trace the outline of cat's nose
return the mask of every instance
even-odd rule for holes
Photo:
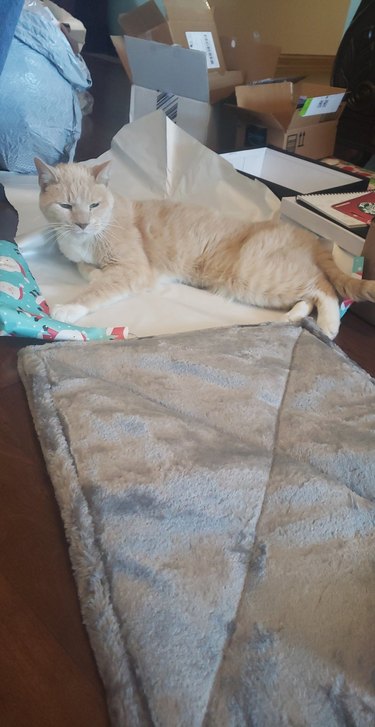
[[[78,227],[79,227],[83,230],[84,229],[88,226],[88,223],[76,223]]]

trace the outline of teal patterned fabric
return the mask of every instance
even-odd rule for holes
[[[75,340],[80,341],[122,339],[126,338],[129,330],[124,326],[106,328],[82,327],[61,322],[51,317],[48,304],[44,298],[36,281],[27,263],[15,242],[0,240],[0,336],[15,336],[46,340]]]

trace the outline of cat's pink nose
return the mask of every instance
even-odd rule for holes
[[[76,223],[78,227],[82,228],[80,229],[85,229],[88,225],[88,223]]]

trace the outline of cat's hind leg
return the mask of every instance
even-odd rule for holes
[[[296,303],[285,315],[286,322],[296,325],[300,324],[302,320],[308,316],[312,312],[314,305],[312,301],[308,300],[301,300]]]
[[[315,302],[317,309],[317,325],[321,328],[322,332],[326,334],[328,338],[333,339],[337,336],[340,324],[340,315],[339,302],[336,294],[329,284],[327,284],[326,289],[319,289],[315,295]]]
[[[294,325],[299,325],[312,311],[315,304],[317,308],[317,324],[321,329],[330,339],[334,339],[338,333],[340,322],[339,303],[336,295],[332,288],[332,292],[328,290],[327,291],[319,290],[315,295],[315,303],[311,300],[305,300],[299,301],[294,305],[292,309],[285,314],[285,321]]]

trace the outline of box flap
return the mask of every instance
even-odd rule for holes
[[[301,108],[297,108],[293,114],[289,122],[288,131],[298,128],[303,128],[308,126],[325,124],[331,121],[338,123],[338,120],[346,104],[341,104],[338,110],[334,113],[320,113],[312,115],[301,115]]]
[[[202,51],[206,53],[208,71],[220,69],[222,71],[226,70],[225,63],[218,35],[213,19],[209,15],[208,22],[206,18],[200,19],[189,18],[184,20],[176,19],[169,20],[169,28],[173,42],[188,48]]]
[[[312,97],[329,95],[342,94],[346,94],[346,89],[341,87],[336,87],[328,85],[315,83],[311,83],[304,80],[302,80],[294,84],[294,94],[296,98],[299,96],[304,95]]]
[[[233,71],[226,71],[222,73],[218,71],[209,73],[208,78],[210,93],[210,102],[215,103],[226,98],[232,94],[235,87],[243,82],[243,76],[241,71],[231,70]]]
[[[120,14],[118,21],[125,35],[142,38],[168,44],[177,44],[184,47],[205,52],[207,60],[207,67],[209,71],[219,69],[224,72],[226,70],[225,63],[214,19],[208,4],[205,0],[177,0],[168,0],[164,3],[167,14],[167,20],[153,0],[150,0],[139,7],[127,13]]]
[[[145,88],[172,93],[179,96],[205,102],[209,101],[208,76],[205,55],[198,51],[192,51],[176,46],[172,46],[129,36],[124,36],[124,43],[132,78],[132,82],[136,85]]]
[[[213,16],[207,0],[164,0],[164,7],[165,7],[168,20],[184,20],[182,21],[190,20],[199,21],[201,20],[209,22],[209,21],[213,22]]]
[[[285,131],[303,127],[322,122],[337,120],[343,109],[342,101],[346,90],[317,84],[310,84],[302,81],[295,84],[288,82],[262,84],[258,85],[242,86],[236,88],[236,97],[238,106],[258,113],[267,114],[275,118]]]
[[[121,62],[129,79],[132,80],[132,76],[124,43],[124,37],[121,35],[111,35],[110,38]]]
[[[273,117],[283,129],[287,129],[295,108],[293,98],[293,84],[289,82],[282,82],[282,83],[248,86],[239,86],[235,88],[237,102],[238,106],[257,113],[266,114],[270,119]]]
[[[209,0],[218,32],[227,69],[240,69],[244,74],[246,83],[253,81],[274,77],[281,48],[273,45],[263,43],[253,28],[252,22],[249,18],[248,2],[241,0],[235,0],[218,2]]]
[[[241,36],[237,35],[232,35],[220,36],[220,40],[225,62],[228,69],[240,69],[244,74],[244,78],[247,83],[268,78],[274,78],[278,62],[280,51],[280,47],[253,41],[242,33]]]
[[[341,114],[344,108],[343,99],[346,93],[345,89],[317,84],[308,83],[304,81],[294,84],[293,91],[294,100],[296,107],[288,125],[290,130],[322,122],[337,120]]]
[[[302,81],[295,84],[293,92],[296,105],[299,110],[299,115],[302,117],[330,115],[332,119],[336,113],[338,113],[347,89],[308,83]]]
[[[154,1],[155,0],[149,0],[149,1],[138,7],[126,13],[121,13],[118,17],[119,24],[125,35],[137,37],[143,37],[151,30],[161,25],[168,26],[165,18]]]

